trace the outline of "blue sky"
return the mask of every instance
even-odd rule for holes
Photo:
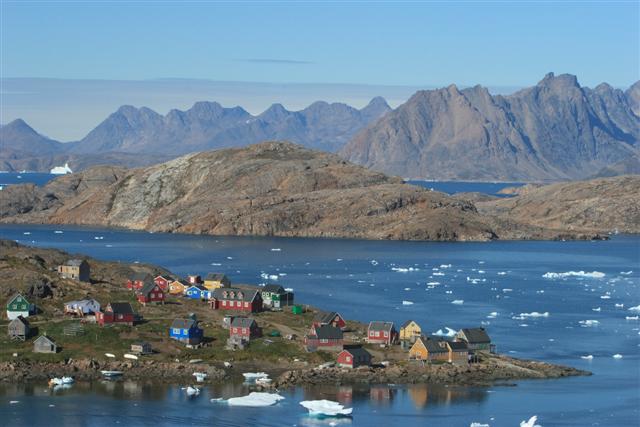
[[[181,108],[198,100],[197,94],[183,99],[163,98],[160,93],[136,98],[137,90],[114,92],[103,105],[94,98],[95,114],[78,111],[77,126],[53,129],[55,114],[48,125],[41,106],[56,102],[57,90],[25,89],[22,79],[20,92],[11,90],[12,78],[56,78],[70,82],[90,79],[104,91],[106,81],[135,81],[170,78],[242,82],[348,84],[334,91],[345,95],[326,100],[346,101],[354,98],[349,85],[366,84],[371,89],[355,102],[363,105],[366,98],[385,91],[376,87],[405,87],[397,92],[402,99],[415,88],[437,87],[455,83],[461,86],[479,84],[495,87],[521,87],[536,84],[548,71],[577,74],[581,85],[594,86],[603,81],[625,88],[640,78],[640,7],[638,1],[620,2],[240,2],[39,2],[2,0],[0,73],[3,80],[2,123],[21,115],[57,138],[76,137],[97,124],[97,117],[120,104],[142,103],[160,111],[170,108],[169,102],[177,102]],[[297,108],[322,96],[322,90],[290,99],[289,105]],[[251,102],[252,94],[245,92],[227,103],[244,105]],[[282,102],[275,91],[253,110],[263,109],[271,102]],[[205,92],[208,100],[218,92]]]

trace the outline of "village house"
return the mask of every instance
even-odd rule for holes
[[[328,325],[321,326],[313,326],[310,333],[305,336],[305,344],[307,351],[315,351],[319,350],[332,351],[339,351],[343,349],[343,332],[341,328]]]
[[[131,352],[137,354],[141,355],[152,354],[153,350],[151,344],[147,342],[137,342],[132,344],[131,345]]]
[[[231,310],[243,312],[258,312],[262,310],[262,299],[259,291],[256,289],[224,288],[218,288],[213,291],[213,296],[211,300],[211,308],[215,310]]]
[[[53,339],[44,335],[39,336],[34,342],[33,347],[33,353],[57,353],[57,346]]]
[[[65,264],[59,265],[57,269],[59,274],[66,279],[71,279],[80,281],[85,282],[90,282],[90,268],[88,263],[86,260],[74,259],[69,259]]]
[[[136,291],[136,297],[137,301],[144,305],[149,303],[164,304],[165,298],[165,293],[157,283],[153,282],[147,282],[142,288]]]
[[[188,283],[192,285],[196,284],[200,284],[202,283],[202,279],[200,275],[191,274],[193,275],[188,275],[187,278]]]
[[[413,320],[408,320],[402,324],[400,330],[399,334],[399,338],[402,343],[411,343],[411,344],[415,343],[416,339],[420,337],[422,333],[421,327]]]
[[[466,342],[458,341],[448,341],[447,346],[449,350],[449,362],[456,364],[465,364],[469,363],[469,351],[468,346]]]
[[[142,288],[147,282],[152,281],[151,276],[147,273],[140,272],[136,272],[127,280],[126,284],[126,288],[130,290],[138,290]]]
[[[20,316],[25,318],[29,316],[33,309],[32,305],[28,301],[22,294],[17,294],[8,301],[6,308],[6,312],[8,320],[13,320]]]
[[[227,287],[227,288],[231,286],[231,282],[225,274],[221,273],[208,273],[204,280],[204,285],[207,289],[212,290],[218,289],[220,288]]]
[[[462,329],[456,333],[455,338],[456,341],[461,341],[467,343],[468,349],[472,351],[486,351],[495,352],[495,346],[491,345],[491,340],[485,329],[486,328],[469,328],[465,329]]]
[[[193,299],[202,300],[210,300],[212,296],[212,291],[211,291],[202,285],[192,285],[186,289],[184,295],[189,298]]]
[[[393,322],[373,321],[369,323],[367,334],[367,342],[372,344],[391,345],[396,343],[398,338],[398,334],[394,326]]]
[[[449,349],[444,340],[435,340],[422,336],[417,338],[415,342],[409,351],[409,360],[428,361],[436,361],[449,362]]]
[[[169,291],[169,287],[172,282],[176,279],[168,275],[157,275],[153,280],[153,282],[159,286],[161,290],[165,292]]]
[[[294,303],[294,296],[293,292],[287,291],[280,285],[274,284],[266,284],[261,290],[261,296],[263,301],[263,305],[267,308],[272,308],[279,309],[283,307],[293,305]]]
[[[256,321],[254,319],[240,316],[237,316],[232,319],[229,329],[230,335],[231,340],[239,340],[250,341],[250,340],[261,336],[262,332]]]
[[[103,311],[96,313],[96,322],[102,326],[106,324],[125,324],[130,326],[134,325],[137,316],[130,304],[125,302],[115,302],[107,304]]]
[[[372,357],[370,353],[360,345],[345,345],[342,351],[338,355],[336,360],[337,366],[348,368],[356,368],[362,366],[370,366],[371,364]]]
[[[171,325],[169,331],[170,338],[181,342],[187,345],[194,346],[201,344],[203,337],[203,331],[199,326],[198,322],[193,315],[193,318],[185,319],[175,319]]]
[[[28,320],[22,316],[18,316],[18,317],[12,320],[8,325],[8,335],[10,339],[15,340],[19,340],[24,341],[31,336],[31,329]]]
[[[312,327],[317,326],[323,326],[328,325],[336,327],[342,330],[346,329],[346,322],[340,314],[336,312],[329,312],[319,311],[314,317],[312,321]]]
[[[169,294],[172,295],[184,295],[185,291],[192,285],[186,280],[182,279],[178,279],[173,281],[169,284]]]
[[[64,315],[72,315],[82,317],[89,314],[94,314],[100,311],[101,306],[96,300],[92,299],[85,299],[83,300],[71,301],[64,303]]]

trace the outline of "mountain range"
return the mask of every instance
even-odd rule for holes
[[[575,76],[549,73],[536,85],[507,96],[492,96],[485,87],[477,86],[461,90],[454,85],[441,89],[416,92],[407,102],[358,133],[339,153],[348,160],[386,173],[421,179],[454,180],[497,180],[520,181],[581,179],[595,174],[601,169],[617,163],[624,166],[628,162],[631,167],[638,164],[640,121],[638,102],[640,98],[640,81],[624,92],[603,83],[592,89],[580,86]]]
[[[286,140],[319,150],[338,153],[347,160],[389,174],[418,179],[497,181],[552,181],[636,173],[640,168],[640,81],[624,91],[603,83],[593,89],[581,86],[575,76],[549,73],[536,85],[505,96],[491,94],[482,86],[460,89],[454,85],[445,88],[417,92],[407,102],[392,111],[384,99],[377,97],[361,110],[339,103],[316,102],[301,111],[289,111],[277,103],[258,115],[252,115],[240,107],[226,108],[215,102],[199,102],[186,111],[172,110],[164,116],[146,107],[122,106],[79,141],[62,143],[39,134],[20,118],[0,128],[0,170],[45,170],[68,162],[74,171],[101,164],[132,167],[155,164],[189,153],[221,148],[245,146],[268,140]]]

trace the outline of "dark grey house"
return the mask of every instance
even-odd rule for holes
[[[35,353],[57,353],[57,346],[55,342],[49,337],[45,335],[41,335],[41,336],[37,338],[34,342],[34,346],[33,351]]]
[[[468,349],[474,351],[488,351],[495,352],[495,346],[491,344],[491,340],[485,328],[466,328],[460,330],[455,336],[455,340],[467,343]]]
[[[31,330],[29,323],[24,317],[20,316],[12,320],[8,325],[8,336],[13,340],[20,340],[25,341],[30,336]]]

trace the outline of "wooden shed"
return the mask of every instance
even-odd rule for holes
[[[8,325],[8,336],[13,340],[20,340],[25,341],[30,335],[31,329],[28,321],[23,316],[19,316],[12,320]]]
[[[57,353],[57,346],[54,340],[44,335],[39,336],[34,342],[34,346],[33,351],[35,353]]]

